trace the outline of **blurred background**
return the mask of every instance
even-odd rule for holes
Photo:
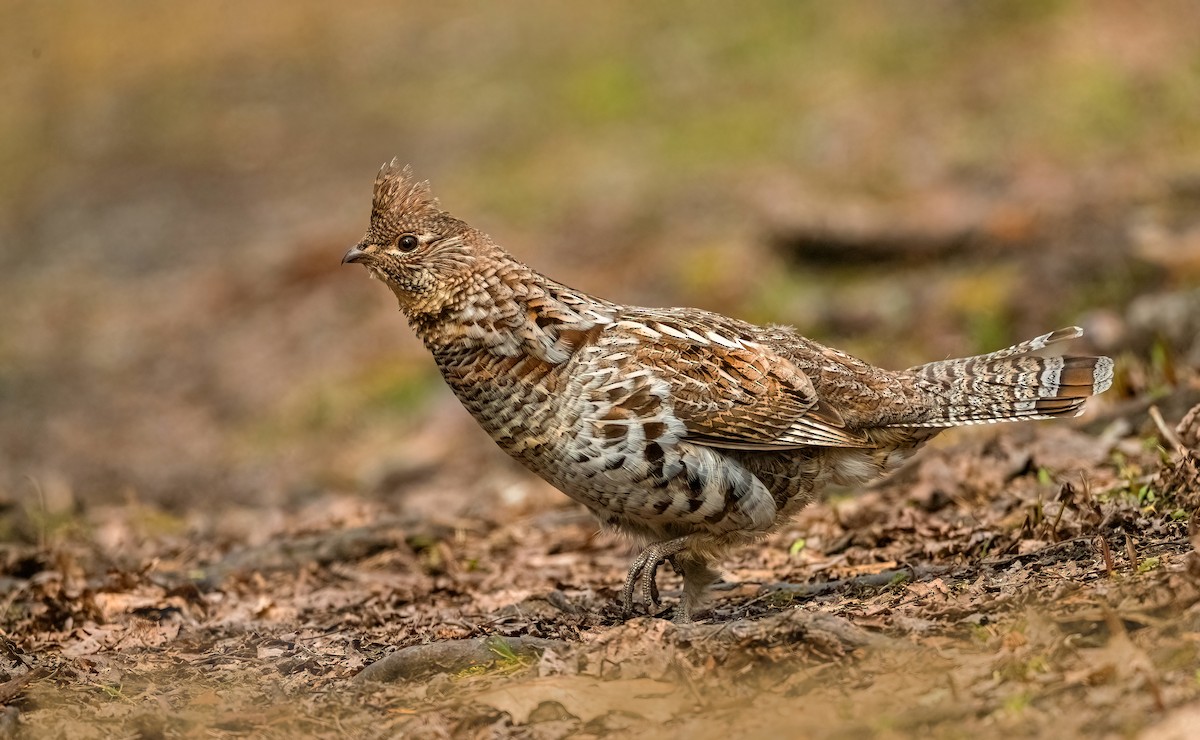
[[[272,532],[271,511],[297,511],[329,495],[373,498],[399,510],[431,510],[455,488],[461,508],[566,502],[502,459],[449,394],[384,288],[338,260],[366,227],[374,172],[393,155],[411,163],[450,211],[483,229],[520,258],[565,283],[624,303],[695,305],[760,322],[775,321],[889,367],[994,349],[1062,325],[1083,324],[1093,347],[1122,357],[1118,387],[1104,402],[1161,391],[1200,356],[1200,43],[1200,5],[1186,1],[830,3],[784,1],[752,4],[611,2],[586,6],[535,0],[499,4],[310,0],[184,3],[8,0],[0,15],[0,290],[0,539],[38,540],[72,528],[80,515],[109,505],[133,506],[158,528],[184,527],[221,512],[215,531],[239,525],[261,537]]]

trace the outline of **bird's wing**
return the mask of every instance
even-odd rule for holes
[[[707,326],[705,322],[687,321],[669,315],[662,317],[639,316],[622,319],[606,327],[599,341],[607,343],[639,376],[667,383],[675,415],[686,428],[686,438],[702,445],[731,449],[764,450],[792,449],[805,446],[854,447],[874,446],[863,434],[847,429],[837,409],[819,397],[810,379],[789,359],[743,335],[732,322]]]

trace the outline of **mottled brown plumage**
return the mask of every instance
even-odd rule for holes
[[[685,580],[676,619],[687,620],[715,575],[708,565],[733,547],[757,540],[797,512],[828,484],[858,484],[889,472],[945,426],[1077,415],[1088,397],[1107,389],[1112,379],[1112,361],[1102,357],[1043,358],[1033,353],[1082,333],[1076,328],[1060,330],[988,355],[936,362],[903,371],[887,371],[805,338],[784,326],[761,327],[698,309],[630,307],[602,300],[555,282],[514,259],[487,236],[441,210],[426,186],[394,161],[384,167],[376,181],[370,229],[342,261],[360,263],[387,284],[458,398],[501,448],[595,514],[605,524],[633,536],[645,546],[629,573],[622,596],[628,610],[638,589],[646,602],[657,603],[656,570],[668,559]]]

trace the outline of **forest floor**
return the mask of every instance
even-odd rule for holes
[[[1147,426],[1145,404],[1134,404],[1087,423],[1008,427],[949,436],[891,479],[857,496],[832,497],[762,544],[739,551],[697,623],[679,626],[652,614],[625,619],[615,602],[631,550],[568,503],[444,517],[403,518],[387,505],[361,497],[321,496],[271,522],[272,538],[255,542],[255,522],[227,522],[225,538],[162,526],[154,509],[132,501],[95,511],[84,535],[45,545],[0,545],[5,635],[0,641],[2,727],[44,737],[441,736],[640,736],[648,722],[675,736],[989,736],[1030,734],[1179,737],[1200,718],[1200,538],[1188,538],[1200,492],[1195,455],[1136,433]],[[410,472],[409,488],[452,511],[471,488],[448,464]],[[1166,415],[1178,418],[1198,397],[1195,389],[1160,400]],[[665,602],[675,599],[676,576],[660,575]],[[1178,431],[1195,446],[1196,413]]]
[[[972,326],[980,351],[1047,328],[1091,294],[1125,306],[1082,315],[1090,331],[1079,348],[1117,356],[1117,383],[1079,420],[948,431],[894,476],[863,491],[836,492],[766,540],[731,556],[707,609],[686,627],[644,611],[629,619],[615,605],[632,549],[562,496],[502,456],[440,386],[419,350],[390,351],[401,321],[361,275],[331,272],[341,247],[319,240],[286,253],[264,281],[253,284],[233,265],[180,269],[178,280],[161,278],[111,284],[86,311],[28,301],[10,342],[36,359],[13,376],[0,436],[31,471],[0,496],[0,733],[55,737],[640,736],[649,723],[674,736],[941,737],[1032,735],[1184,737],[1200,718],[1200,477],[1196,468],[1200,395],[1197,293],[1187,281],[1200,264],[1188,217],[1175,225],[1176,249],[1137,251],[1121,236],[1134,211],[1084,203],[1057,215],[1040,214],[1015,232],[945,222],[909,235],[899,213],[880,209],[866,225],[831,208],[819,227],[783,212],[757,248],[822,291],[805,300],[834,307],[809,319],[818,335],[868,338],[852,350],[873,357],[883,336],[906,336],[887,347],[895,364],[954,345],[961,317],[999,314],[1003,322]],[[50,273],[14,285],[28,297],[69,277]],[[666,611],[678,596],[678,578],[660,573]],[[1183,194],[1163,212],[1188,214],[1195,195]]]
[[[179,266],[177,275],[89,280],[106,289],[50,304],[31,299],[72,277],[53,272],[12,283],[25,298],[8,347],[28,354],[23,369],[0,378],[8,393],[0,438],[18,466],[0,495],[0,733],[44,737],[636,736],[650,724],[674,736],[947,737],[1028,735],[1185,737],[1200,719],[1200,477],[1200,413],[1200,297],[1189,281],[1200,265],[1189,214],[1167,252],[1133,248],[1122,235],[1137,211],[1086,203],[1057,215],[1038,215],[1016,232],[947,224],[909,236],[896,211],[874,211],[873,222],[827,216],[820,227],[782,215],[756,249],[822,292],[783,291],[834,308],[808,317],[814,334],[869,358],[890,355],[892,365],[962,349],[964,323],[980,351],[1045,330],[1100,295],[1104,309],[1076,314],[1090,330],[1077,349],[1116,356],[1116,383],[1081,419],[948,431],[890,478],[865,490],[836,492],[758,545],[735,552],[695,625],[677,625],[645,611],[629,619],[615,606],[632,548],[494,448],[432,374],[431,364],[405,333],[393,305],[358,273],[333,273],[343,245],[318,240],[281,253],[266,279],[252,283],[237,265]],[[679,594],[675,574],[659,574],[667,611]],[[1191,190],[1166,213],[1194,214]],[[665,275],[669,248],[646,257]],[[972,316],[1001,316],[999,323],[970,324]],[[621,289],[618,276],[594,276]]]

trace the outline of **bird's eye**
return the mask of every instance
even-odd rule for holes
[[[413,252],[419,245],[419,240],[414,235],[405,235],[400,237],[397,243],[398,249],[403,252]]]

